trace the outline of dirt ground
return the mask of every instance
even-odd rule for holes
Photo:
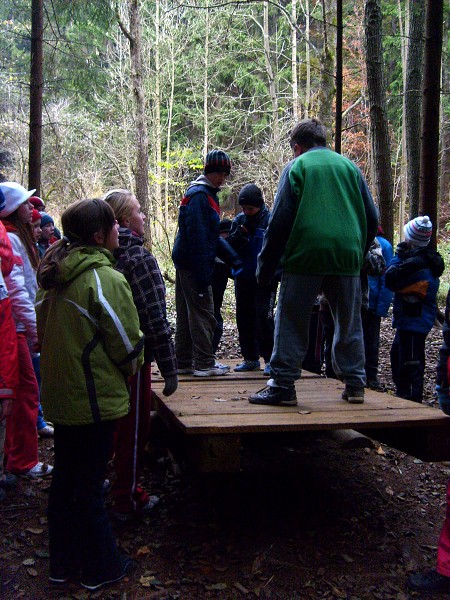
[[[5,600],[18,599],[118,598],[123,599],[232,599],[253,598],[295,600],[332,599],[358,600],[362,599],[399,600],[424,597],[407,591],[406,576],[414,570],[434,567],[438,537],[445,513],[445,489],[450,470],[447,464],[427,464],[383,445],[376,445],[376,449],[341,450],[327,434],[305,436],[301,441],[285,438],[269,445],[256,442],[243,448],[246,469],[237,475],[192,477],[179,472],[163,448],[154,445],[146,458],[145,485],[161,498],[160,506],[152,516],[135,523],[112,523],[121,547],[136,559],[138,569],[117,586],[91,594],[74,583],[56,589],[48,585],[48,542],[45,511],[50,481],[21,481],[18,490],[0,505],[0,597]],[[434,370],[442,333],[434,329],[427,342],[427,375],[426,402],[433,405]],[[384,327],[381,360],[381,380],[391,389],[388,352],[392,331],[387,321]],[[234,328],[226,327],[222,358],[238,355]],[[52,463],[52,440],[41,440],[40,457]]]

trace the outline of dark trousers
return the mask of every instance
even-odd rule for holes
[[[364,341],[365,353],[365,367],[367,382],[369,383],[378,381],[379,346],[380,342],[380,333],[381,317],[378,316],[373,312],[369,310],[362,310],[362,320]]]
[[[407,331],[401,331],[397,330],[393,342],[390,353],[392,375],[396,390],[397,396],[418,402],[421,402],[423,398],[423,392],[425,361],[425,344],[426,334]]]
[[[116,577],[121,571],[120,558],[104,504],[104,495],[103,484],[106,474],[107,465],[112,453],[114,433],[116,420],[95,424],[76,426],[67,426],[55,424],[54,439],[55,458],[48,504],[48,517],[50,552],[50,574],[54,577],[67,577],[75,570],[80,570],[82,581],[100,581]]]
[[[257,361],[261,355],[265,361],[269,363],[272,352],[274,332],[274,320],[273,315],[274,301],[276,293],[271,286],[259,286],[255,279],[236,278],[235,283],[236,309],[236,320],[238,329],[240,346],[242,355],[245,360]]]
[[[229,268],[223,263],[218,263],[216,262],[212,278],[212,289],[214,308],[214,313],[217,323],[214,331],[213,340],[213,352],[216,353],[223,333],[223,318],[221,312],[225,290],[227,285]]]

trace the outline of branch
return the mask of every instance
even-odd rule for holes
[[[343,118],[355,107],[362,101],[363,97],[361,95],[357,100],[342,113],[342,118]]]

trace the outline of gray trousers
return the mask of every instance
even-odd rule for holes
[[[200,296],[197,290],[196,282],[191,271],[176,269],[176,275],[175,296],[177,317],[175,339],[175,345],[178,367],[183,368],[207,369],[212,367],[215,363],[215,355],[212,348],[212,342],[215,328],[217,323],[214,313],[214,306],[211,286],[209,286],[207,292]]]
[[[361,316],[361,289],[359,276],[315,275],[303,275],[284,273],[282,278],[275,320],[275,329],[274,348],[270,362],[271,368],[271,378],[280,386],[291,386],[301,375],[301,366],[308,349],[309,323],[313,305],[319,292],[323,291],[329,303],[335,326],[335,330],[332,348],[332,363],[336,375],[347,384],[360,387],[365,385],[364,350]]]

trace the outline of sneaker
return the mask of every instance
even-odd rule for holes
[[[150,513],[156,508],[160,501],[159,497],[155,495],[150,495],[146,504],[140,507],[135,511],[124,512],[120,512],[112,511],[112,515],[118,520],[122,522],[126,522],[135,519],[142,518],[146,516]]]
[[[366,387],[372,390],[377,391],[383,391],[384,389],[383,385],[377,380],[369,380],[367,381],[367,385]]]
[[[295,406],[297,405],[296,391],[294,386],[288,387],[276,387],[268,386],[248,398],[249,402],[253,404],[268,405]]]
[[[243,362],[236,366],[233,370],[236,372],[248,372],[258,370],[260,369],[260,363],[258,359],[258,361],[244,360]]]
[[[88,580],[80,581],[81,586],[89,590],[94,591],[106,585],[118,582],[129,574],[135,567],[135,562],[131,558],[127,556],[123,556],[121,559],[121,567],[117,575],[106,578],[100,581]]]
[[[410,575],[407,581],[408,587],[414,590],[418,591],[434,593],[450,593],[450,577],[439,574],[437,571],[433,570],[420,573],[417,573]]]
[[[360,387],[352,386],[346,384],[343,392],[342,393],[342,399],[346,400],[349,404],[360,404],[364,403],[364,387]]]
[[[38,462],[34,467],[25,472],[20,474],[21,477],[32,479],[36,479],[50,475],[53,469],[53,466],[42,462]]]
[[[0,479],[0,489],[2,489],[6,490],[15,488],[17,486],[18,480],[17,476],[11,473],[4,473],[3,478],[4,479]]]
[[[191,367],[187,367],[185,368],[178,368],[178,374],[192,374],[194,373],[194,369]]]
[[[51,426],[47,424],[46,426],[38,430],[38,435],[41,437],[53,437],[54,435],[54,428]]]
[[[265,365],[263,372],[263,376],[271,377],[270,376],[270,362],[267,362]]]
[[[194,369],[194,376],[198,377],[202,377],[219,376],[224,375],[230,371],[230,367],[226,365],[219,363],[214,363],[216,364],[212,367],[204,369]]]

